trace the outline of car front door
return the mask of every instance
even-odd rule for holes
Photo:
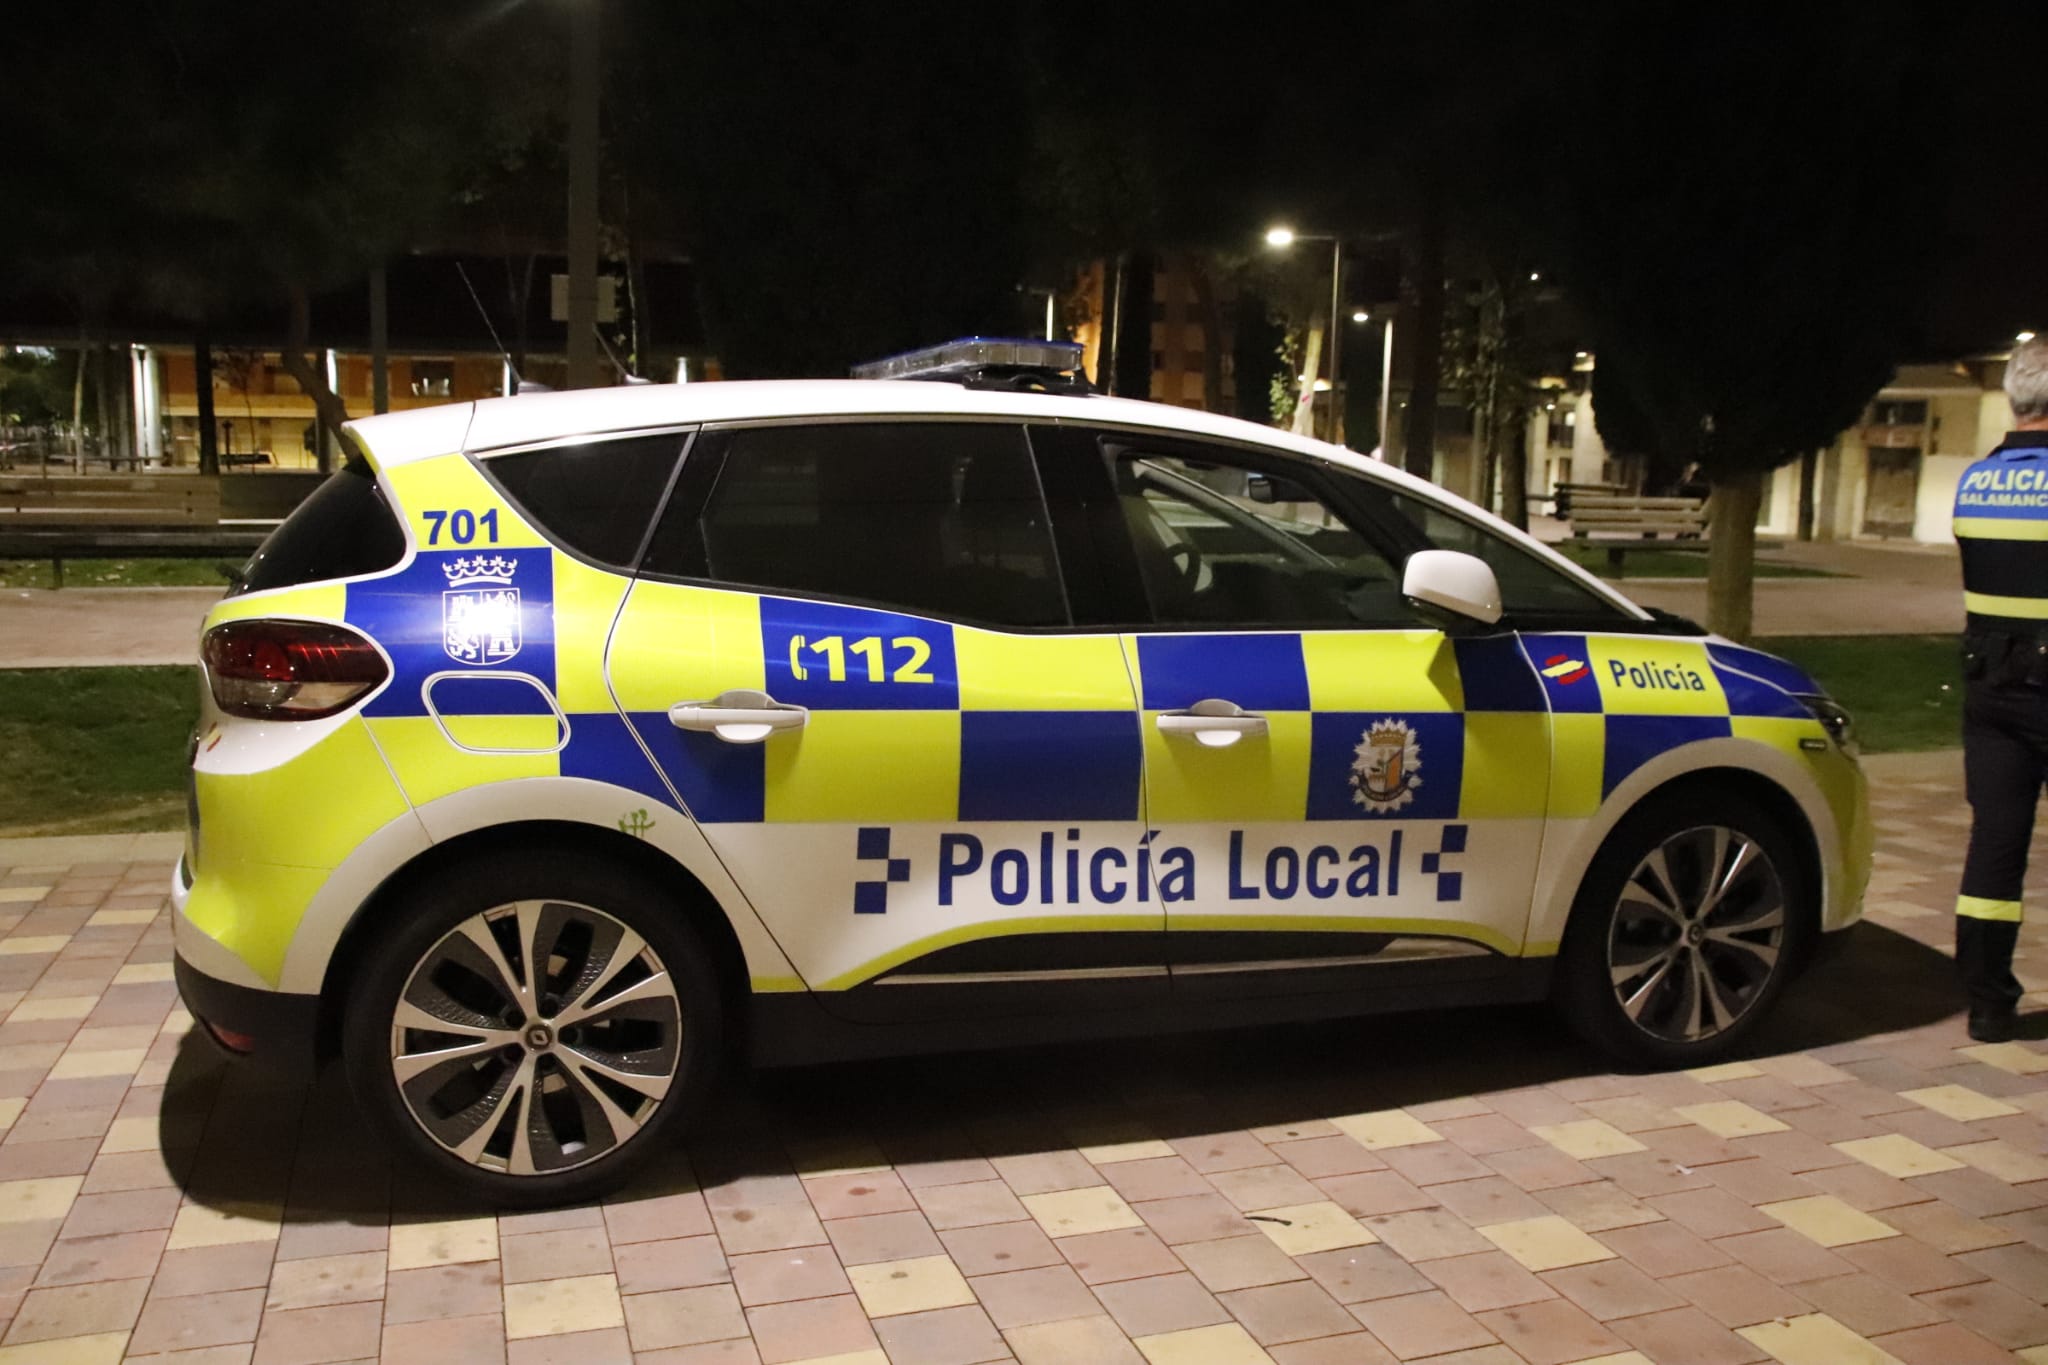
[[[1048,512],[1022,427],[1011,422],[896,421],[790,423],[704,431],[689,452],[608,650],[610,684],[632,727],[809,987],[843,1017],[876,1020],[1107,1007],[1164,995],[1163,911],[1157,894],[1135,885],[1127,863],[1141,836],[1142,749],[1130,677],[1117,633],[1073,629]]]
[[[1278,452],[1105,433],[1097,443],[1134,556],[1148,620],[1123,636],[1141,707],[1149,845],[1167,915],[1175,990],[1181,994],[1278,994],[1352,987],[1393,963],[1437,962],[1437,976],[1483,975],[1522,950],[1542,843],[1552,751],[1544,690],[1511,629],[1447,633],[1420,618],[1399,592],[1402,562],[1425,542],[1388,505],[1372,506],[1373,482],[1330,475]]]

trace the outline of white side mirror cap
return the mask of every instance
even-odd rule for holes
[[[1417,603],[1441,609],[1482,624],[1497,624],[1502,614],[1501,594],[1492,568],[1478,557],[1459,551],[1432,549],[1414,552],[1408,559],[1403,573],[1402,594]]]

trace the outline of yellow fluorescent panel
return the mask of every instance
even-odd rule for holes
[[[337,582],[315,586],[294,588],[287,591],[223,599],[214,605],[205,618],[205,624],[209,627],[231,621],[260,618],[342,620],[345,612],[345,587]]]
[[[1605,720],[1604,715],[1560,713],[1550,717],[1553,731],[1553,757],[1550,772],[1549,814],[1552,819],[1580,819],[1592,816],[1599,810],[1604,760]]]
[[[327,870],[219,858],[210,848],[205,854],[204,875],[196,882],[185,910],[193,925],[240,958],[268,982],[275,984],[280,978],[285,956],[305,909],[331,873]]]
[[[1267,736],[1248,736],[1227,747],[1209,748],[1188,737],[1169,738],[1158,731],[1155,711],[1142,714],[1148,821],[1155,823],[1195,821],[1300,821],[1306,818],[1312,719],[1307,712],[1269,712]]]
[[[1702,644],[1681,640],[1588,636],[1587,647],[1607,715],[1727,715],[1727,700]]]
[[[1468,713],[1465,719],[1465,744],[1459,814],[1461,819],[1541,817],[1545,812],[1551,755],[1548,716],[1541,713]]]
[[[383,717],[366,721],[413,804],[419,805],[469,787],[508,779],[559,775],[559,756],[553,752],[531,752],[512,754],[477,754],[451,744],[430,717]],[[503,738],[525,737],[530,743],[534,736],[551,736],[541,742],[550,745],[556,725],[554,717],[472,717],[465,723],[516,722],[514,726],[488,732]],[[485,731],[473,728],[468,734],[484,735]]]
[[[295,758],[266,771],[227,775],[195,774],[207,856],[274,861],[288,857],[295,865],[336,868],[365,837],[405,812],[405,804],[361,720],[350,721]],[[347,794],[346,800],[307,803],[308,792]]]
[[[1312,710],[1347,711],[1371,710],[1440,712],[1462,710],[1463,700],[1455,654],[1448,639],[1436,631],[1331,631],[1302,633],[1301,644],[1309,685]]]
[[[677,701],[702,701],[734,689],[766,690],[766,672],[763,660],[758,597],[748,594],[646,582],[636,582],[614,632],[609,668],[621,704],[629,711],[664,711]]]
[[[463,455],[450,454],[396,468],[386,474],[407,517],[415,545],[421,551],[478,551],[496,548],[524,548],[544,546],[548,543],[519,516]],[[490,509],[497,512],[496,539],[487,541],[481,528],[468,546],[455,543],[445,520],[436,530],[435,521],[423,515],[429,511],[452,513],[462,509],[479,516]]]
[[[556,645],[556,693],[563,710],[570,712],[611,712],[614,708],[604,680],[604,651],[616,610],[630,580],[586,565],[559,551],[553,557],[554,626]]]
[[[765,819],[770,822],[837,822],[942,821],[957,818],[961,715],[954,711],[813,711],[801,730],[773,736],[766,742]]]
[[[965,710],[1130,710],[1135,704],[1130,675],[1117,636],[1017,636],[955,626],[953,633],[960,707]]]

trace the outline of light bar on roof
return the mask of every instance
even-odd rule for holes
[[[863,379],[903,379],[945,377],[970,374],[992,368],[1041,370],[1065,376],[1080,370],[1084,348],[1080,343],[1027,339],[968,337],[853,366],[851,376]]]

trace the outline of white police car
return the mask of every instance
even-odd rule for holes
[[[782,1062],[1554,996],[1586,1035],[1633,1062],[1698,1064],[1753,1029],[1817,939],[1858,917],[1871,833],[1845,718],[1796,667],[1647,613],[1525,536],[1440,490],[1343,450],[1218,416],[1061,390],[1070,349],[979,344],[923,359],[948,379],[638,386],[445,406],[355,423],[364,452],[290,517],[206,621],[190,844],[174,885],[179,984],[192,1011],[229,1050],[267,1057],[339,1052],[363,1107],[402,1149],[505,1203],[584,1197],[623,1178],[696,1109],[727,1052]]]

